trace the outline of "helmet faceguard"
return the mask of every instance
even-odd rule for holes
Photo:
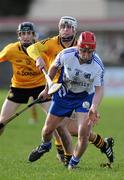
[[[34,37],[34,40],[33,38],[32,42],[26,42],[22,43],[22,46],[27,48],[29,46],[34,42],[35,42],[35,29],[34,24],[30,22],[24,22],[19,24],[17,30],[18,38],[21,42],[21,33],[24,32],[32,32],[32,33]]]
[[[68,37],[62,36],[60,35],[63,42],[65,42],[72,41],[74,38],[76,33],[77,27],[77,21],[74,17],[68,16],[65,16],[61,17],[61,18],[59,22],[59,26],[58,24],[59,29],[61,29],[61,26],[65,25],[70,26],[72,27],[74,31],[74,35],[66,36]]]
[[[59,28],[61,24],[65,24],[66,23],[72,26],[74,29],[75,31],[77,28],[77,21],[74,17],[69,16],[65,16],[61,17],[61,18],[59,22]]]
[[[83,32],[82,32],[79,37],[77,44],[77,45],[79,48],[83,48],[95,50],[96,48],[96,38],[94,34],[94,33],[87,31]]]
[[[68,42],[73,40],[75,36],[73,34],[72,36],[64,37],[61,36],[62,42]]]

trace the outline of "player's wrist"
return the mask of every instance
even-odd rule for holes
[[[92,104],[90,108],[90,110],[91,108],[93,112],[96,112],[97,110],[97,105],[96,104]]]

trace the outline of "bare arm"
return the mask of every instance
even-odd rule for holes
[[[95,89],[95,93],[93,98],[91,107],[90,107],[88,115],[89,117],[88,116],[89,120],[90,120],[94,123],[96,123],[100,117],[99,113],[98,112],[98,108],[100,104],[103,97],[104,91],[104,87],[102,86],[96,86]]]
[[[104,87],[102,86],[96,86],[95,88],[95,92],[92,103],[91,108],[94,108],[92,109],[97,110],[103,97],[104,91]]]
[[[51,79],[49,80],[53,80],[53,79],[56,74],[58,68],[54,65],[52,65],[49,70],[47,76]],[[48,83],[47,83],[44,90],[39,94],[39,98],[46,99],[48,95],[49,86]]]
[[[54,65],[53,65],[49,68],[48,75],[50,76],[51,80],[53,80],[57,72],[58,68]]]

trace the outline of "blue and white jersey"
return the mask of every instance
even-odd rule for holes
[[[104,80],[104,66],[101,59],[100,58],[97,53],[94,52],[92,56],[91,60],[86,63],[80,64],[79,59],[79,57],[77,47],[70,47],[72,48],[67,48],[60,52],[57,56],[55,60],[55,63],[56,67],[61,68],[62,68],[62,70],[59,78],[59,82],[61,82],[65,85],[66,89],[74,93],[79,93],[85,91],[89,93],[90,94],[94,92],[95,88],[95,86],[103,86]]]

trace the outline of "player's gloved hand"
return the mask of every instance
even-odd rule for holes
[[[38,57],[36,60],[36,67],[38,67],[40,71],[44,68],[45,70],[46,66],[46,65],[44,61],[41,57]]]

